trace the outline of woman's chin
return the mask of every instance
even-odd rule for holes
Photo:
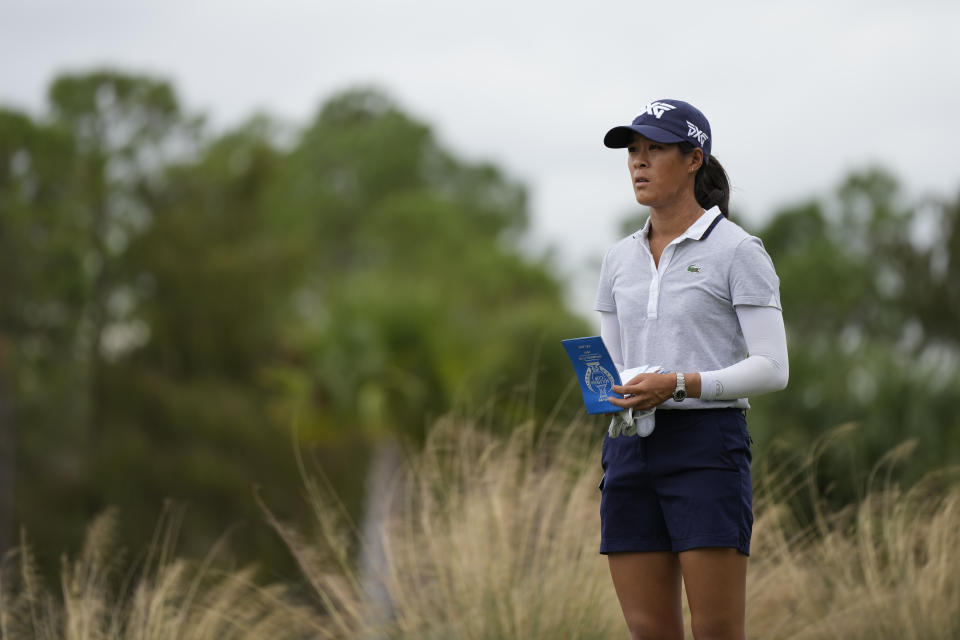
[[[649,192],[649,188],[645,186],[639,188],[635,186],[634,191],[635,198],[638,203],[642,205],[648,206],[651,200],[651,195]]]

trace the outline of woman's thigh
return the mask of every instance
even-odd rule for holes
[[[719,638],[741,640],[745,637],[745,610],[746,580],[748,557],[733,548],[701,548],[678,553],[682,570],[683,580],[690,608],[692,626],[695,638]]]
[[[609,567],[614,586],[629,629],[634,638],[673,640],[683,638],[683,628],[681,595],[681,566],[676,553],[671,552],[620,552],[608,554]]]

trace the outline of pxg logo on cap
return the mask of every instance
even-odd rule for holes
[[[653,115],[658,121],[665,112],[676,108],[675,106],[665,102],[655,101],[657,102],[648,103],[635,118],[634,123],[644,115]]]
[[[629,145],[635,132],[640,134],[651,140],[663,143],[677,143],[685,141],[703,150],[705,161],[710,156],[711,148],[710,125],[703,113],[688,103],[680,100],[664,99],[648,103],[634,119],[630,125],[613,127],[604,137],[604,145],[610,148],[623,148]]]

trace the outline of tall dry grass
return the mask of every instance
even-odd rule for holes
[[[801,475],[792,476],[788,481],[808,488],[814,524],[801,528],[782,501],[771,500],[771,492],[760,492],[748,589],[748,619],[752,637],[803,639],[864,639],[890,638],[915,640],[960,638],[960,491],[953,470],[934,471],[906,490],[890,482],[890,468],[913,449],[912,441],[892,450],[875,468],[867,485],[868,491],[859,503],[827,513],[816,494],[813,470],[819,453],[815,451],[810,455]],[[761,480],[779,490],[787,480],[766,478]]]
[[[624,638],[628,636],[603,557],[599,555],[599,437],[582,423],[540,431],[523,424],[505,439],[481,432],[468,422],[449,419],[438,422],[421,452],[411,455],[391,487],[390,518],[380,532],[385,553],[377,575],[362,574],[353,555],[359,536],[317,474],[304,474],[317,525],[312,533],[291,529],[267,514],[301,566],[313,598],[308,607],[287,585],[257,586],[250,571],[214,571],[210,565],[191,565],[172,556],[170,536],[154,541],[152,556],[135,574],[123,575],[108,550],[110,516],[93,524],[87,548],[74,560],[66,562],[57,591],[39,585],[26,552],[7,564],[0,587],[0,636],[10,638],[202,638],[485,639]],[[878,474],[864,500],[845,509],[826,511],[814,492],[808,493],[815,524],[800,527],[782,496],[806,494],[815,454],[803,473],[780,477],[775,473],[759,473],[753,548],[748,588],[748,634],[753,639],[960,638],[960,490],[934,475],[908,489],[901,489]],[[877,468],[882,471],[907,449],[903,447]]]
[[[123,555],[113,546],[117,514],[110,510],[91,522],[83,549],[76,558],[63,557],[59,585],[48,587],[37,572],[28,544],[5,557],[0,577],[0,638],[7,640],[35,639],[42,640],[207,640],[215,638],[231,640],[311,638],[320,622],[313,608],[298,604],[286,585],[257,585],[253,568],[225,571],[214,568],[216,548],[204,562],[191,562],[174,556],[174,546],[182,510],[169,509],[144,559],[124,566]]]
[[[380,577],[390,600],[389,613],[370,601],[363,577],[351,571],[319,571],[316,564],[303,563],[317,593],[332,612],[330,638],[464,639],[478,640],[628,637],[604,558],[599,555],[599,438],[582,424],[543,432],[535,441],[531,424],[522,426],[505,439],[479,433],[470,424],[445,419],[434,427],[423,451],[414,456],[393,488],[393,520],[381,531],[387,559]],[[942,471],[904,491],[880,474],[910,450],[904,444],[880,464],[861,503],[828,513],[815,492],[816,446],[798,472],[782,476],[774,472],[759,472],[747,611],[749,637],[767,639],[925,639],[960,638],[960,487],[942,481]],[[327,498],[315,499],[317,517],[328,533],[327,547],[342,545],[343,530],[335,525]],[[800,526],[784,499],[802,500],[805,495],[814,514],[813,525]],[[320,546],[315,539],[305,543],[287,537],[291,547],[314,559]]]

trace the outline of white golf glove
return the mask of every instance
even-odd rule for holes
[[[613,415],[608,431],[609,437],[618,437],[618,435],[648,437],[655,429],[655,408],[644,410],[636,410],[629,408]],[[662,371],[663,367],[659,365],[643,365],[639,367],[631,368],[620,372],[620,379],[625,384],[638,374],[647,373],[656,373]]]

